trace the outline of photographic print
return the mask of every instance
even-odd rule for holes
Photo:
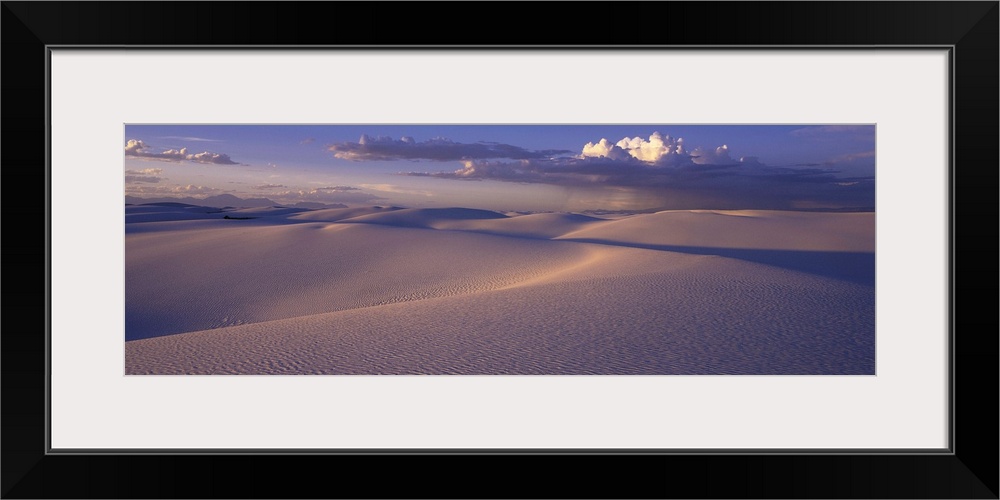
[[[718,125],[637,124],[581,125],[193,125],[125,124],[124,133],[125,374],[138,375],[875,375],[876,128],[874,124]]]

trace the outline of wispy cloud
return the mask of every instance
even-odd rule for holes
[[[846,135],[859,135],[874,139],[875,125],[823,125],[821,126],[807,126],[790,131],[789,134],[795,137],[806,138],[832,138],[837,136],[842,137]]]
[[[328,149],[333,152],[336,158],[358,161],[423,160],[440,161],[449,161],[479,159],[535,159],[570,153],[566,150],[530,150],[512,145],[488,142],[468,143],[455,142],[445,138],[436,138],[421,142],[405,136],[397,140],[390,137],[372,137],[363,134],[358,142],[346,142],[329,145]]]
[[[310,137],[305,139],[304,139],[298,144],[302,145],[306,145],[315,142],[315,138]]]
[[[127,183],[159,183],[162,178],[154,176],[150,176],[132,175],[126,174],[123,180]]]
[[[290,190],[274,193],[274,196],[288,202],[297,202],[301,201],[327,203],[349,203],[360,204],[377,202],[385,200],[386,198],[375,194],[362,192],[356,189],[348,190],[332,190],[328,188],[317,188],[306,190]]]
[[[198,163],[228,165],[237,165],[238,163],[234,161],[226,154],[215,153],[206,151],[199,153],[188,153],[188,148],[173,149],[169,149],[158,152],[154,152],[151,147],[141,140],[132,139],[127,142],[124,150],[126,156],[132,157],[180,162],[183,161],[189,161]]]
[[[370,190],[382,192],[401,194],[406,194],[430,197],[434,195],[432,192],[421,190],[416,190],[404,188],[395,185],[387,184],[360,184],[364,188]]]
[[[131,194],[140,194],[144,195],[155,194],[174,194],[197,195],[206,195],[220,192],[222,190],[206,186],[194,185],[162,186],[127,185],[125,189],[126,193]]]
[[[841,155],[834,158],[830,160],[825,164],[829,165],[845,162],[852,162],[861,159],[875,158],[876,154],[875,150],[853,153]]]
[[[162,179],[159,175],[163,170],[159,168],[147,168],[145,169],[126,169],[124,179],[126,183],[159,183]]]
[[[164,170],[160,168],[146,168],[144,169],[129,169],[125,170],[125,174],[142,175],[159,175]]]
[[[192,142],[223,142],[215,139],[202,138],[198,137],[182,136],[162,136],[158,138],[165,139],[170,139],[187,141]]]
[[[287,188],[287,186],[278,184],[261,184],[259,185],[255,185],[251,187],[254,189],[263,190],[268,189],[272,189]]]

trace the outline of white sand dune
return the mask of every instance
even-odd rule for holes
[[[308,209],[291,207],[272,206],[268,207],[260,207],[240,208],[227,210],[227,215],[245,217],[264,217],[285,216],[294,215],[311,211]]]
[[[210,219],[217,219],[221,209],[215,208],[189,205],[178,203],[170,204],[140,205],[130,205],[125,207],[125,220],[126,224],[146,222]]]
[[[390,207],[374,206],[372,207],[338,208],[332,209],[322,209],[303,212],[290,217],[290,219],[300,221],[323,222],[335,222],[360,216],[399,210],[402,208],[398,207]]]
[[[579,230],[605,220],[578,214],[552,213],[540,213],[513,217],[485,219],[447,220],[438,221],[432,227],[438,229],[459,230],[509,236],[549,239]]]
[[[485,210],[461,208],[441,208],[439,209],[405,209],[368,214],[348,219],[348,222],[410,227],[429,228],[437,228],[442,224],[449,224],[455,222],[499,219],[506,218],[506,215],[496,212]]]
[[[831,213],[751,210],[741,211],[717,211],[695,210],[691,211],[664,211],[651,214],[644,214],[587,226],[578,230],[561,235],[560,238],[579,240],[602,240],[654,245],[775,250],[875,252],[875,214],[871,212],[861,213]]]
[[[762,262],[761,254],[779,260],[812,253],[858,255],[861,248],[874,248],[874,231],[864,233],[865,214],[665,212],[606,220],[571,214],[539,214],[511,217],[493,212],[463,209],[335,209],[279,214],[244,220],[192,220],[129,223],[126,232],[126,374],[874,374],[874,284],[844,271]],[[814,237],[812,242],[761,236],[767,232]],[[733,233],[735,242],[713,233],[700,234],[699,225]],[[705,251],[714,244],[728,243],[729,256]],[[874,266],[873,256],[850,265]]]
[[[366,224],[336,224],[316,223],[256,226],[245,225],[243,221],[234,221],[227,227],[198,228],[196,224],[175,223],[174,230],[127,235],[126,262],[126,339],[133,339],[411,300],[468,293],[503,287],[569,266],[585,256],[586,246],[565,242],[505,238],[497,236]]]

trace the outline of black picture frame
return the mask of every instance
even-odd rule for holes
[[[135,2],[4,2],[2,6],[3,121],[4,217],[8,236],[2,248],[4,260],[20,274],[8,274],[2,341],[2,497],[7,498],[383,497],[776,498],[998,498],[997,316],[993,307],[996,291],[998,151],[998,28],[999,2],[665,2],[551,5],[564,14],[555,19],[540,14],[537,4],[507,3]],[[952,72],[951,271],[951,448],[949,453],[799,453],[729,454],[548,453],[516,452],[304,454],[172,453],[51,454],[47,442],[48,257],[47,46],[208,46],[231,48],[259,46],[413,46],[571,46],[613,50],[617,47],[828,47],[951,47]],[[674,20],[661,26],[642,27],[655,19]],[[371,470],[386,477],[384,481],[368,482]],[[558,472],[554,464],[575,471],[569,478]],[[465,19],[474,27],[452,25],[455,18]],[[331,471],[326,477],[306,473],[314,469]]]

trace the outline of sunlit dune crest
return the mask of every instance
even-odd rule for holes
[[[661,245],[778,250],[794,250],[868,252],[875,252],[875,212],[843,213],[749,210],[737,211],[678,210],[639,215],[599,225],[588,225],[578,230],[559,236],[564,239],[605,239],[610,241]]]

